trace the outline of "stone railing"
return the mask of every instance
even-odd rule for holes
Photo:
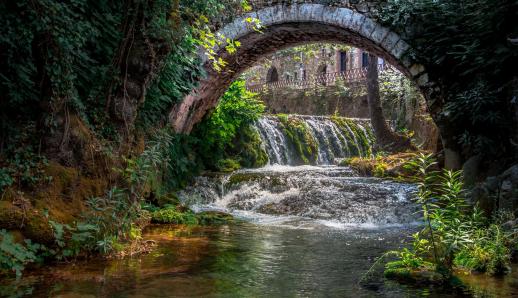
[[[348,87],[355,87],[364,84],[366,76],[367,70],[366,68],[355,68],[344,72],[326,73],[318,76],[314,76],[304,79],[297,79],[281,80],[273,82],[269,82],[252,84],[247,84],[246,86],[249,91],[258,92],[282,88],[303,89],[308,89],[334,85],[338,82],[342,82],[348,84]],[[380,72],[392,67],[387,64],[380,64],[378,68]]]

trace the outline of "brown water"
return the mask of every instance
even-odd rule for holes
[[[3,281],[2,294],[13,297],[237,297],[414,297],[418,296],[439,297],[452,297],[469,296],[470,291],[453,293],[449,290],[430,288],[419,289],[405,286],[378,277],[367,285],[358,285],[362,274],[368,270],[374,259],[388,249],[398,247],[410,231],[404,228],[339,230],[303,221],[298,221],[282,226],[241,223],[216,227],[151,226],[146,230],[145,239],[157,240],[158,246],[149,254],[129,259],[104,261],[98,260],[44,268],[9,286]],[[510,297],[517,294],[515,286],[518,280],[515,274],[500,281],[491,280],[497,285],[488,292],[478,291],[477,297]],[[487,278],[473,277],[473,284],[482,281],[489,283]]]

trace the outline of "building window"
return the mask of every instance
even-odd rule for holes
[[[268,83],[277,82],[279,79],[278,72],[276,68],[272,66],[268,71],[266,81]]]
[[[323,85],[326,85],[326,78],[325,76],[327,72],[327,65],[325,64],[323,64],[318,67],[317,74],[319,82]]]
[[[367,67],[369,63],[369,57],[367,52],[363,52],[362,55],[362,67]]]
[[[347,71],[347,60],[348,62],[347,56],[347,52],[341,51],[340,54],[340,72],[344,72]]]

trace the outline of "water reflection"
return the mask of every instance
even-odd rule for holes
[[[404,286],[378,278],[367,286],[361,286],[357,283],[376,258],[387,250],[401,246],[404,238],[412,232],[405,228],[391,229],[360,229],[342,230],[316,225],[312,228],[301,229],[240,223],[231,226],[209,227],[152,226],[146,231],[145,238],[157,241],[158,245],[152,253],[131,259],[104,261],[91,261],[42,269],[25,278],[14,287],[7,288],[4,280],[3,294],[11,296],[44,297],[413,297],[418,296],[441,297],[456,297],[461,294],[432,288],[418,289]],[[511,276],[504,282],[507,286],[496,284],[491,291],[500,297],[516,294],[511,288],[517,284],[516,276]],[[474,277],[474,284],[489,279]]]

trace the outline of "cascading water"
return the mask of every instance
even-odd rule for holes
[[[339,159],[356,156],[366,156],[370,150],[373,140],[372,132],[369,120],[359,119],[352,119],[336,117],[290,115],[287,119],[292,120],[296,120],[295,124],[307,130],[306,138],[311,142],[315,143],[317,149],[315,162],[312,164],[325,165],[333,164]],[[302,145],[294,142],[295,135],[290,130],[290,121],[282,122],[279,117],[273,116],[265,116],[258,120],[255,125],[261,137],[262,142],[269,157],[269,164],[292,165],[301,164],[296,160],[302,160],[296,156],[300,154],[297,147]]]
[[[376,178],[359,177],[351,168],[335,166],[337,159],[358,156],[370,155],[373,141],[371,125],[368,120],[332,117],[289,115],[291,116],[266,116],[257,121],[256,126],[269,157],[269,164],[265,167],[257,169],[243,169],[230,174],[208,177],[199,177],[194,185],[181,192],[179,197],[196,210],[214,209],[232,213],[237,216],[264,223],[295,221],[297,226],[310,222],[333,226],[381,226],[407,224],[418,221],[416,215],[417,206],[410,201],[415,192],[415,185],[386,181]],[[312,165],[299,165],[303,159],[300,154],[313,154]],[[317,152],[300,147],[309,146]]]
[[[179,196],[195,209],[202,210],[216,210],[230,212],[235,215],[258,221],[285,220],[294,218],[315,220],[326,225],[337,226],[359,225],[364,226],[375,226],[413,223],[417,220],[416,216],[417,206],[410,201],[415,191],[415,185],[385,181],[377,178],[357,177],[351,168],[331,166],[285,166],[275,165],[257,169],[242,170],[217,178],[200,177],[195,185],[183,191]],[[221,181],[225,181],[222,189]]]

